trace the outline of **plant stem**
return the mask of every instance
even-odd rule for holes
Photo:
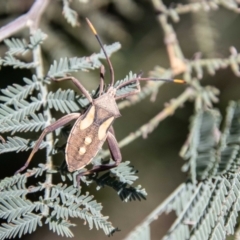
[[[24,28],[28,27],[31,29],[37,29],[39,26],[39,22],[42,15],[44,11],[48,5],[49,4],[49,0],[35,0],[34,4],[32,6],[29,11],[25,14],[19,17],[8,24],[0,28],[0,42],[6,38],[10,37],[11,36],[15,33],[23,29]]]
[[[191,88],[189,87],[177,98],[173,101],[159,113],[147,123],[142,126],[137,130],[133,133],[131,133],[119,142],[119,147],[121,148],[127,145],[135,140],[141,136],[145,137],[155,129],[161,121],[168,117],[168,116],[173,114],[177,108],[181,106],[188,100],[194,96],[195,91]],[[105,150],[101,153],[101,157],[105,157],[110,155],[108,150]]]
[[[6,38],[11,36],[15,33],[27,27],[29,28],[31,34],[35,33],[39,27],[40,18],[44,12],[50,1],[48,0],[35,0],[35,2],[27,13],[19,17],[11,22],[0,29],[0,42]],[[38,78],[42,100],[44,104],[46,101],[48,90],[46,85],[42,81],[44,74],[43,64],[40,45],[33,49],[33,61],[37,65],[35,69],[37,78]],[[45,107],[43,111],[47,119],[46,125],[50,125],[52,117],[49,108]],[[52,149],[53,145],[53,134],[47,134],[46,140],[49,145],[48,149]],[[50,170],[52,167],[52,158],[49,154],[49,150],[47,150],[46,162]],[[47,186],[51,185],[52,181],[52,174],[47,173],[45,182]],[[50,194],[50,189],[46,187],[45,192],[44,199],[48,199]],[[43,211],[43,215],[47,216],[50,210],[46,207]]]
[[[46,84],[44,84],[42,80],[44,76],[44,72],[43,61],[41,52],[41,48],[42,47],[38,46],[37,47],[33,49],[33,62],[37,63],[37,67],[35,69],[37,78],[39,82],[40,89],[41,95],[43,104],[47,101],[47,97],[48,91]],[[33,16],[33,14],[37,13],[36,20],[33,24],[28,24],[30,31],[31,34],[35,34],[34,33],[39,27],[39,23],[40,17],[44,11],[47,6],[48,6],[49,0],[36,0],[34,4],[25,17],[30,19],[31,21]],[[46,153],[46,164],[51,171],[52,167],[52,156],[49,156],[49,153],[53,146],[54,138],[53,140],[53,135],[54,134],[50,133],[46,136],[46,142],[48,142],[49,147],[47,148]],[[46,126],[50,125],[51,124],[52,116],[49,108],[45,107],[44,106],[43,113],[46,117]],[[45,184],[49,187],[52,183],[52,174],[48,173],[46,173],[46,179]],[[50,190],[47,186],[45,189],[44,199],[48,199],[50,195]],[[45,216],[49,215],[49,209],[46,205],[42,213]]]

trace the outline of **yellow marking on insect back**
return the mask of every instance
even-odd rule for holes
[[[85,154],[86,150],[86,148],[85,147],[81,147],[79,150],[79,154],[81,155]]]
[[[84,141],[85,144],[88,145],[92,142],[92,139],[90,137],[86,137]]]
[[[112,117],[108,119],[101,124],[98,131],[98,136],[99,140],[101,140],[106,136],[107,130],[110,126],[114,119],[114,117]]]
[[[80,130],[86,129],[87,128],[93,123],[95,114],[95,106],[92,106],[91,108],[83,120],[81,121],[80,126]]]

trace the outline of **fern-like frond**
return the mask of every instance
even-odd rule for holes
[[[18,54],[23,54],[23,55],[27,53],[28,51],[28,45],[25,39],[11,38],[13,39],[6,39],[4,40],[5,46],[6,44],[9,49],[8,53],[11,55]]]
[[[34,68],[36,67],[36,63],[26,63],[17,59],[12,55],[6,54],[6,55],[2,61],[2,65],[5,66],[12,66],[14,68],[18,68],[22,69],[24,68],[29,69]]]
[[[218,149],[218,151],[220,158],[216,163],[216,167],[215,168],[216,174],[221,174],[229,172],[227,171],[233,172],[238,171],[240,164],[239,154],[240,152],[240,102],[234,102],[232,101],[228,106],[223,129],[221,136],[220,143]]]
[[[177,216],[181,216],[182,213],[194,193],[194,191],[198,192],[200,190],[196,190],[196,185],[195,187],[192,183],[186,184],[184,183],[179,186],[173,193],[148,216],[146,218],[143,222],[142,224],[141,224],[128,235],[124,240],[136,240],[140,239],[143,240],[148,239],[150,240],[150,225],[152,221],[156,220],[158,216],[165,212],[166,214],[174,210]],[[180,236],[175,239],[182,239],[180,234]],[[184,240],[189,239],[189,238],[184,239],[183,237]]]
[[[0,183],[1,188],[0,191],[0,202],[7,197],[13,196],[14,197],[22,197],[29,193],[29,192],[26,186],[27,179],[26,176],[21,176],[23,177],[18,176],[14,178],[19,180],[18,181],[18,182],[13,183],[13,181],[10,185],[8,181],[9,178],[4,179],[3,182]]]
[[[90,196],[89,193],[84,194],[86,195],[81,195],[81,191],[76,188],[72,186],[67,187],[66,185],[58,184],[59,185],[55,185],[51,190],[51,198],[55,198],[60,197],[63,204],[67,205],[68,206],[74,203],[83,205],[84,207],[94,215],[97,216],[101,216],[102,205],[93,200],[93,196]]]
[[[107,221],[107,217],[103,216],[101,212],[102,208],[102,205],[93,200],[93,196],[89,196],[89,192],[82,196],[80,191],[72,186],[68,187],[59,184],[51,189],[51,199],[55,199],[60,198],[63,205],[60,205],[58,201],[54,204],[50,204],[49,207],[54,209],[51,216],[55,216],[58,219],[67,219],[70,217],[78,217],[88,222],[90,229],[92,229],[94,225],[98,229],[103,229],[108,236],[114,229],[111,223]]]
[[[63,219],[57,221],[52,218],[48,217],[45,223],[48,224],[49,224],[49,229],[55,232],[59,235],[68,237],[72,237],[74,236],[70,229],[69,228],[77,225],[70,223],[70,222]]]
[[[239,158],[240,148],[240,125],[239,121],[240,117],[240,102],[231,102],[227,109],[227,112],[222,133],[218,129],[220,120],[221,118],[218,112],[214,111],[199,111],[194,117],[192,121],[189,138],[187,141],[189,144],[183,146],[181,153],[181,157],[190,161],[184,166],[185,171],[189,168],[190,170],[194,181],[196,175],[202,179],[212,176],[220,175],[229,171],[232,172],[238,171],[240,164]]]
[[[38,90],[39,88],[39,84],[35,75],[33,75],[32,80],[31,80],[27,78],[23,78],[23,79],[26,84],[27,85],[22,86],[18,84],[14,84],[11,86],[9,86],[5,89],[1,89],[1,92],[6,96],[0,96],[0,101],[3,101],[5,105],[9,105],[15,103],[13,102],[22,100],[26,99],[31,93],[32,95],[33,90]]]
[[[136,82],[132,82],[127,85],[122,87],[118,89],[116,93],[116,97],[121,97],[119,96],[124,95],[126,94],[134,91],[139,83],[138,81],[134,81]],[[131,79],[133,79],[137,77],[137,74],[133,74],[132,72],[128,72],[130,73],[122,80],[118,80],[115,84],[114,86],[115,88]]]
[[[97,216],[95,216],[90,213],[85,209],[81,209],[78,204],[72,204],[67,207],[63,206],[62,206],[58,203],[57,203],[52,206],[49,206],[53,208],[52,216],[59,220],[64,219],[68,220],[69,217],[82,219],[88,223],[90,229],[91,229],[95,226],[97,230],[102,229],[103,229],[106,235],[109,235],[114,229],[111,223],[107,221],[108,217],[105,217],[101,215]]]
[[[95,54],[94,54],[88,57],[78,58],[77,57],[60,59],[60,62],[54,61],[49,70],[47,76],[48,79],[62,77],[66,76],[68,74],[81,70],[81,71],[85,71],[89,69],[93,69],[98,68],[102,65],[100,61],[100,59],[105,59],[105,57],[103,51],[99,52],[101,53]],[[108,55],[109,56],[120,48],[121,45],[119,43],[115,43],[111,45],[105,45],[105,49]]]
[[[22,197],[28,194],[29,192],[30,191],[26,188],[18,188],[18,187],[14,185],[13,187],[3,190],[5,191],[0,191],[0,199],[1,199],[0,201],[3,201],[1,200],[11,196],[14,197]]]
[[[0,191],[1,191],[10,187],[14,185],[15,184],[25,184],[26,182],[26,176],[21,174],[16,174],[18,175],[14,175],[11,177],[7,177],[0,181]]]
[[[43,173],[49,169],[49,166],[46,164],[39,163],[37,168],[29,169],[27,171],[26,175],[38,177],[38,176],[42,176]],[[54,171],[53,169],[52,171]]]
[[[164,212],[168,213],[172,211],[174,211],[175,212],[177,216],[179,216],[185,207],[186,203],[186,202],[190,201],[191,198],[194,193],[196,188],[193,184],[189,183],[183,183],[158,207],[155,211],[159,215],[163,213]]]
[[[76,103],[74,91],[69,89],[67,90],[58,89],[57,92],[53,93],[54,92],[49,92],[47,99],[48,106],[51,108],[53,108],[57,111],[59,111],[59,110],[63,113],[69,113],[80,110],[80,106]]]
[[[43,43],[43,42],[47,37],[48,36],[39,29],[34,33],[34,34],[30,36],[30,41],[28,45],[28,48],[32,50],[38,46]]]
[[[46,36],[39,28],[30,38],[30,43],[28,44],[25,39],[23,39],[13,38],[4,40],[4,42],[7,46],[9,49],[7,53],[9,55],[15,55],[20,54],[24,55],[25,54],[30,50],[31,50],[35,48],[45,40]]]
[[[26,199],[19,197],[12,197],[8,196],[10,197],[5,197],[5,198],[0,200],[0,218],[6,219],[8,223],[15,219],[19,218],[31,212],[36,209],[39,209],[40,205],[43,205],[39,202],[32,202]]]
[[[175,210],[177,214],[177,218],[163,239],[166,240],[176,239],[180,240],[193,239],[191,240],[200,239],[226,239],[226,235],[233,234],[234,232],[234,227],[236,223],[237,213],[240,209],[240,196],[239,192],[240,186],[240,174],[231,174],[215,178],[211,178],[203,183],[198,184],[197,186],[191,183],[183,184],[146,218],[144,222],[135,229],[125,240],[141,239],[141,236],[148,236],[149,230],[148,225],[164,212],[167,213],[172,210]],[[179,197],[182,199],[179,201]]]
[[[133,167],[128,166],[130,163],[130,161],[126,161],[121,163],[115,168],[112,168],[110,171],[119,178],[120,182],[126,183],[130,185],[138,178],[135,174],[137,173],[137,170],[134,170]]]
[[[21,121],[20,121],[13,119],[7,120],[2,124],[0,126],[0,132],[2,133],[6,132],[10,132],[13,134],[16,132],[37,131],[36,132],[43,129],[46,125],[46,120],[42,114],[39,114],[37,115],[33,113],[31,114],[30,112],[31,119],[26,118]]]
[[[99,176],[92,176],[89,178],[97,182],[98,188],[96,189],[99,189],[105,186],[108,186],[113,188],[118,194],[122,201],[129,202],[127,201],[138,200],[146,199],[147,194],[144,188],[141,187],[141,185],[139,185],[136,187],[129,186],[127,183],[122,183],[124,182],[119,181],[118,177],[114,176],[112,176],[110,172],[108,172],[104,174],[98,177]]]
[[[207,238],[212,237],[214,238],[219,237],[219,232],[215,230],[221,225],[221,234],[224,234],[222,239],[226,239],[226,234],[230,234],[230,232],[226,232],[226,228],[230,228],[226,225],[229,214],[231,215],[231,208],[234,203],[238,201],[239,195],[234,189],[236,186],[239,190],[239,179],[237,185],[237,186],[233,183],[232,179],[227,177],[221,177],[223,178],[218,178],[214,181],[210,182],[209,180],[207,185],[204,185],[203,191],[199,197],[203,200],[197,207],[198,200],[194,199],[195,202],[193,208],[188,211],[193,213],[189,216],[195,223],[191,231],[191,235],[195,235],[196,238],[203,236]],[[234,179],[239,178],[239,176],[235,176]]]
[[[19,237],[28,233],[30,234],[36,230],[37,226],[42,226],[42,221],[41,223],[42,216],[40,215],[35,214],[31,213],[28,213],[21,218],[15,219],[9,224],[3,223],[1,227],[0,228],[0,239],[12,238]]]
[[[26,116],[39,110],[42,105],[42,100],[40,94],[39,94],[38,98],[32,97],[31,98],[31,102],[25,101],[27,100],[15,101],[13,103],[14,107],[13,108],[5,105],[0,105],[0,122],[1,124],[6,122],[6,121],[10,119],[14,119],[18,121],[22,121]]]
[[[213,168],[215,163],[216,157],[216,151],[215,147],[218,140],[216,137],[216,133],[218,130],[220,119],[220,114],[215,110],[210,110],[208,111],[199,111],[192,119],[190,129],[190,133],[189,137],[187,141],[189,145],[183,147],[180,154],[185,160],[188,160],[188,163],[185,164],[184,169],[186,172],[190,167],[191,179],[195,182],[197,177],[201,179],[205,179],[209,175]]]
[[[34,146],[34,142],[30,140],[25,139],[20,137],[7,137],[7,141],[3,143],[0,143],[0,153],[11,152],[15,151],[17,152],[22,151],[26,151],[33,147]],[[42,142],[40,146],[40,149],[47,147],[48,145],[46,142]]]
[[[75,27],[79,25],[78,19],[78,15],[77,12],[70,8],[69,0],[63,0],[63,14],[68,23],[73,27]]]
[[[24,174],[18,174],[11,177],[7,177],[3,179],[0,183],[0,204],[5,198],[14,197],[20,197],[24,199],[25,199],[24,196],[30,193],[41,191],[41,189],[45,187],[41,185],[37,186],[31,186],[27,187],[26,185],[27,181],[27,178],[33,176],[37,177],[42,175],[44,171],[48,170],[49,166],[45,164],[39,164],[39,168],[28,169],[26,173]]]
[[[240,176],[239,172],[234,174],[226,174],[216,177],[209,178],[209,179],[196,185],[191,183],[183,184],[158,207],[153,211],[139,227],[128,236],[125,240],[140,239],[140,235],[147,234],[148,230],[144,228],[157,218],[163,212],[167,213],[173,210],[177,213],[177,217],[175,221],[164,238],[164,240],[177,239],[181,240],[192,239],[192,240],[199,239],[226,239],[226,236],[234,233],[234,228],[237,222],[238,212],[240,209]]]

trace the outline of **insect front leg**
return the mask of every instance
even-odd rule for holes
[[[54,81],[58,81],[56,82],[67,80],[71,80],[76,86],[86,97],[89,101],[91,103],[93,102],[92,98],[88,91],[85,88],[76,78],[72,77],[66,77],[62,78],[56,79],[51,79]]]
[[[111,126],[110,128],[107,137],[107,141],[108,145],[112,158],[115,162],[116,163],[111,164],[107,164],[96,166],[89,170],[85,172],[81,173],[78,174],[76,178],[77,178],[78,187],[80,185],[80,181],[81,177],[87,175],[92,174],[98,172],[104,171],[118,166],[122,160],[122,157],[118,143],[115,137],[113,128]]]
[[[124,94],[120,95],[116,97],[115,96],[115,100],[122,99],[130,96],[135,95],[141,92],[141,89],[139,81],[136,80],[137,83],[136,88],[134,91]]]
[[[54,131],[55,130],[60,127],[61,127],[66,124],[75,119],[79,118],[81,114],[79,113],[71,113],[73,114],[69,114],[61,118],[44,129],[44,130],[40,136],[32,150],[32,151],[23,167],[20,168],[15,174],[19,173],[26,169],[31,161],[34,154],[38,151],[39,147],[45,136],[47,134]]]
[[[126,86],[132,83],[136,82],[136,89],[134,91],[124,94],[123,94],[119,96],[115,97],[115,100],[120,99],[122,99],[130,96],[133,95],[137,94],[141,92],[141,87],[139,81],[139,80],[141,77],[143,73],[142,71],[141,73],[139,73],[137,77],[129,80],[125,82],[121,83],[123,84],[118,85],[116,89],[121,89],[121,88]]]

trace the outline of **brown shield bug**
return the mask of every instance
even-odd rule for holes
[[[31,161],[33,156],[38,149],[45,135],[67,124],[72,120],[76,121],[71,130],[68,138],[65,150],[65,154],[68,170],[71,172],[79,170],[83,168],[91,162],[101,148],[104,142],[107,141],[112,158],[116,163],[95,166],[91,169],[77,175],[77,181],[79,184],[81,176],[110,169],[118,166],[122,159],[121,153],[114,132],[112,125],[115,119],[121,116],[116,101],[117,99],[124,98],[137,93],[140,92],[140,86],[139,81],[166,81],[178,83],[184,83],[184,80],[172,79],[165,79],[143,78],[140,75],[121,83],[116,87],[114,87],[114,71],[110,60],[97,33],[91,22],[87,19],[88,24],[98,41],[104,53],[110,69],[111,77],[110,85],[104,91],[104,68],[102,65],[100,72],[99,96],[94,99],[79,81],[73,77],[66,77],[52,80],[57,82],[67,80],[71,80],[87,99],[90,103],[89,107],[82,115],[79,113],[72,113],[64,116],[44,129],[32,150],[32,151],[25,164],[25,165],[16,172],[17,173],[21,172],[26,169]],[[123,87],[135,83],[136,85],[136,90],[117,96],[116,95],[117,90],[123,88]]]

